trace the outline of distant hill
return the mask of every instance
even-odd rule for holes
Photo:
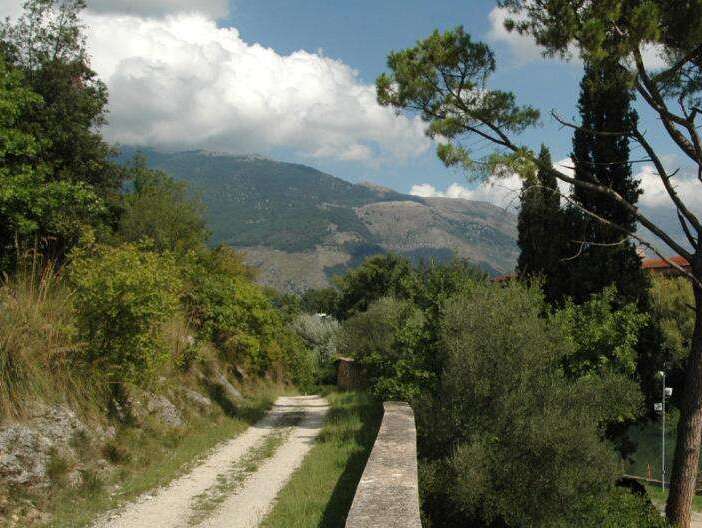
[[[433,257],[442,260],[458,257],[470,259],[491,274],[505,273],[513,269],[517,254],[515,216],[488,203],[446,198],[423,198],[407,195],[371,183],[353,184],[304,165],[280,162],[257,156],[233,156],[197,151],[169,153],[145,150],[150,167],[164,170],[176,179],[186,181],[201,194],[208,209],[208,221],[214,244],[225,243],[245,251],[251,263],[261,268],[263,282],[279,289],[297,291],[326,285],[332,276],[358,264],[369,255],[392,251],[417,259]],[[124,148],[122,158],[132,157],[134,149]]]

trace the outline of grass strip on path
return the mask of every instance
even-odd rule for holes
[[[382,406],[367,394],[358,392],[331,393],[327,398],[330,408],[325,426],[318,437],[315,445],[306,456],[303,463],[279,495],[273,510],[263,521],[260,528],[338,528],[344,526],[357,486],[376,437],[382,416]]]
[[[287,440],[293,428],[303,417],[305,413],[291,413],[283,418],[283,422],[279,424],[280,429],[268,435],[258,444],[245,453],[243,457],[232,464],[228,471],[218,475],[216,484],[195,497],[191,508],[193,513],[188,520],[189,526],[197,526],[210,516],[226,499],[230,495],[242,486],[248,477],[255,473],[266,460],[270,459]]]

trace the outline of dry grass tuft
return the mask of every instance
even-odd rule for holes
[[[70,293],[50,266],[39,274],[26,273],[10,278],[5,278],[0,284],[0,417],[18,417],[33,402],[40,400],[48,402],[66,399],[70,395],[72,400],[81,398],[83,382],[79,382],[80,373],[74,368],[78,361],[79,349],[70,302]]]

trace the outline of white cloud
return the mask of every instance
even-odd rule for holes
[[[434,197],[455,198],[476,201],[488,202],[506,209],[515,209],[519,203],[519,194],[521,187],[521,180],[516,174],[510,177],[483,182],[474,188],[470,188],[457,183],[452,184],[444,191],[437,190],[433,185],[425,183],[413,186],[410,191],[411,195],[429,198]]]
[[[25,2],[25,0],[0,0],[0,18],[5,19],[6,17],[15,18],[21,14],[23,10],[23,5]]]
[[[89,10],[98,13],[116,13],[140,16],[163,16],[170,14],[184,12],[190,13],[195,12],[205,14],[217,19],[229,15],[229,0],[199,0],[195,3],[190,0],[88,0],[87,5]]]
[[[199,0],[195,3],[191,0],[87,0],[87,8],[89,12],[98,13],[123,14],[136,16],[161,17],[171,14],[182,13],[201,13],[215,19],[226,17],[229,13],[229,0]],[[26,0],[0,0],[0,17],[9,17],[14,18],[21,14]]]
[[[374,86],[360,83],[357,72],[342,62],[316,53],[299,51],[283,56],[272,49],[243,41],[235,28],[218,28],[212,19],[200,14],[185,13],[159,18],[87,14],[88,44],[93,57],[92,65],[110,89],[110,125],[105,132],[109,139],[123,143],[177,148],[186,147],[208,148],[231,152],[265,151],[277,147],[288,147],[308,156],[350,160],[405,159],[424,153],[431,144],[424,134],[421,120],[398,116],[390,109],[377,104]]]
[[[639,201],[642,207],[653,209],[661,209],[665,208],[673,210],[673,204],[658,175],[654,167],[646,165],[641,170],[635,177],[641,181],[641,187],[644,192]],[[682,171],[671,179],[672,183],[677,193],[689,209],[697,214],[702,214],[702,184],[690,171]]]
[[[517,174],[502,178],[493,178],[481,182],[476,186],[472,188],[456,183],[451,184],[445,191],[440,191],[434,186],[428,183],[413,185],[410,191],[411,195],[423,197],[434,197],[457,198],[475,201],[483,201],[507,209],[517,210],[519,206],[519,196],[522,186],[522,180]],[[554,167],[565,175],[572,176],[573,172],[570,157],[555,163]],[[559,191],[564,195],[570,194],[570,186],[565,182],[558,180]]]
[[[531,37],[527,35],[523,35],[515,31],[510,32],[505,28],[504,23],[510,16],[509,12],[506,8],[494,7],[488,15],[490,26],[487,36],[489,41],[496,43],[504,44],[509,50],[512,56],[518,64],[525,64],[532,61],[542,59],[541,49]]]

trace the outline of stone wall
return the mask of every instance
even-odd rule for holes
[[[358,486],[345,528],[421,528],[418,489],[416,442],[416,431],[413,411],[408,404],[399,402],[385,402],[384,407],[384,415],[377,438]]]

